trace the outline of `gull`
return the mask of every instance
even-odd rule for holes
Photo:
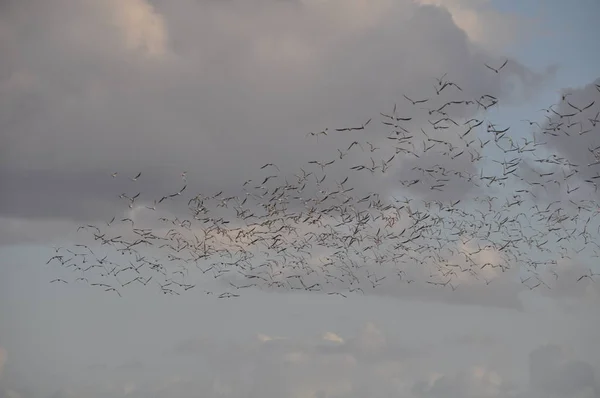
[[[317,139],[318,142],[318,136],[322,134],[323,135],[327,135],[328,128],[326,128],[326,129],[320,132],[310,132],[306,134],[306,137],[311,136],[315,136]]]
[[[121,219],[121,223],[122,222],[128,221],[131,222],[132,228],[134,225],[134,221],[132,219],[128,218],[123,218],[125,219]]]
[[[169,197],[163,197],[159,203],[164,199],[167,198],[172,198],[178,196],[180,196],[186,188],[187,187],[187,183],[179,192],[169,195],[167,196]]]
[[[115,172],[111,174],[112,178],[115,178],[117,176],[118,172]]]
[[[380,148],[374,146],[374,145],[369,142],[365,142],[369,145],[370,149],[370,152],[374,152],[376,150]]]
[[[260,168],[261,169],[265,169],[265,168],[270,166],[275,167],[279,172],[280,170],[275,164],[271,163],[267,163]]]
[[[103,283],[92,283],[90,285],[92,286],[96,286],[109,288],[112,287],[108,285]]]
[[[567,100],[567,104],[574,109],[575,109],[580,113],[588,109],[594,105],[595,103],[595,101],[593,101],[589,104],[586,106],[582,108],[580,108],[572,104]]]
[[[107,292],[111,291],[115,291],[119,296],[120,297],[122,297],[119,291],[113,287],[110,287],[104,290]]]
[[[354,145],[358,145],[362,150],[364,150],[361,144],[357,141],[353,141],[350,145],[347,150],[348,152]]]
[[[508,60],[508,59],[498,68],[497,69],[490,66],[488,64],[484,64],[485,66],[491,70],[492,70],[496,73],[500,73],[498,72],[507,64]]]
[[[131,178],[129,178],[133,181],[137,181],[137,179],[141,176],[141,172],[139,172],[135,177]]]
[[[316,164],[320,166],[322,170],[323,171],[325,167],[334,163],[336,161],[334,160],[330,161],[325,163],[317,161],[310,161],[307,163],[312,164]]]
[[[577,282],[581,281],[582,279],[587,278],[593,281],[594,281],[593,276],[596,276],[600,274],[597,274],[593,273],[591,269],[589,269],[589,273],[581,276],[577,279]]]
[[[430,99],[417,100],[413,100],[405,95],[403,95],[405,99],[406,98],[408,100],[414,105],[427,102]]]
[[[274,175],[270,175],[272,176],[267,176],[260,185],[262,186],[263,185],[271,179],[274,178],[278,177]]]
[[[172,197],[169,195],[165,196],[163,196],[158,202],[158,203],[162,203],[164,200],[169,199]],[[192,202],[192,200],[189,201]]]
[[[540,128],[542,128],[537,122],[526,119],[524,119],[520,121],[526,122],[531,126],[535,124],[536,125]]]
[[[359,127],[353,127],[339,128],[335,130],[337,131],[349,131],[360,130],[364,130],[366,126],[370,123],[372,119],[370,118],[363,124]]]
[[[441,76],[443,77],[437,78],[435,78],[440,86],[443,84],[443,80],[444,78],[447,74],[448,73],[443,73],[445,74]]]
[[[563,93],[565,94],[561,94],[561,97],[562,101],[565,101],[568,96],[572,95],[572,93]]]
[[[240,295],[227,292],[223,293],[218,296],[219,299],[226,298],[233,298],[240,297]]]

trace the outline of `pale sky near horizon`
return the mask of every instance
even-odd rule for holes
[[[100,222],[116,211],[112,199],[119,191],[103,192],[111,173],[157,175],[145,186],[162,193],[179,188],[178,172],[189,170],[188,181],[211,191],[237,186],[262,164],[272,161],[296,173],[307,147],[302,147],[306,132],[341,124],[356,125],[401,103],[404,92],[415,98],[430,95],[435,79],[448,71],[475,94],[487,89],[501,93],[504,100],[492,116],[528,135],[524,117],[543,121],[539,110],[560,100],[559,90],[569,88],[581,94],[600,78],[599,1],[487,0],[212,0],[8,0],[0,3],[0,182],[0,398],[172,397],[341,398],[600,398],[599,283],[565,283],[557,290],[527,290],[509,283],[478,289],[456,301],[422,291],[416,293],[338,297],[320,294],[270,293],[248,290],[238,299],[219,300],[195,288],[179,296],[164,295],[155,287],[133,286],[121,297],[79,284],[49,284],[64,271],[45,265],[56,243],[68,244],[81,223]],[[482,66],[484,61],[500,65],[509,56],[512,74],[499,78]],[[583,147],[555,142],[553,147],[573,159]],[[600,129],[594,129],[591,139],[600,140]]]

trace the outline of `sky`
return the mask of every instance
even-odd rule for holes
[[[591,148],[600,148],[600,55],[597,50],[599,2],[592,0],[227,0],[3,0],[0,7],[0,88],[0,398],[157,397],[357,398],[362,397],[455,398],[600,398],[600,347],[596,342],[600,324],[598,272],[598,194],[589,181],[599,174]],[[151,210],[178,223],[191,215],[184,203],[200,192],[216,220],[232,211],[210,195],[248,197],[248,212],[261,212],[260,196],[244,190],[274,173],[283,185],[301,180],[302,170],[327,177],[328,186],[311,183],[289,206],[290,213],[307,211],[307,198],[331,196],[346,176],[356,199],[375,193],[399,207],[398,198],[414,198],[395,218],[385,209],[364,233],[380,251],[364,248],[342,258],[322,242],[298,257],[317,270],[333,258],[356,266],[357,286],[318,270],[304,279],[325,286],[319,292],[273,288],[230,289],[259,279],[263,274],[218,278],[190,266],[192,289],[173,295],[159,286],[157,273],[149,284],[133,283],[115,292],[96,289],[76,277],[107,283],[98,273],[80,273],[48,261],[62,246],[80,254],[84,243],[100,257],[141,264],[138,256],[113,253],[93,239],[93,224],[111,237],[132,235],[122,217],[155,231],[168,232]],[[498,133],[485,129],[510,129],[506,137],[481,148],[482,159],[474,161],[473,142],[465,148],[456,122],[437,130],[431,121],[444,115],[430,111],[455,98],[488,101],[497,102],[492,108],[448,106],[445,115],[463,125],[468,119],[486,120],[471,138],[485,140]],[[389,140],[404,136],[382,123],[394,111],[401,118],[419,157],[410,156],[407,140],[386,173],[352,172],[338,164],[375,166],[394,153]],[[447,238],[448,246],[436,251],[425,236],[418,243],[392,244],[426,210],[440,222],[428,224],[428,235]],[[236,231],[214,235],[213,247],[237,247],[236,255],[250,251],[251,227],[236,220],[230,227]],[[138,255],[170,262],[164,270],[184,274],[166,250],[141,248]],[[422,170],[440,166],[449,171],[442,191],[434,189]],[[431,286],[446,280],[448,267],[462,267],[470,261],[479,273],[456,273],[448,286]],[[545,144],[534,152],[506,152],[502,150],[534,138]],[[425,135],[460,149],[420,151]],[[254,254],[257,265],[275,257],[276,243]],[[463,237],[492,225],[500,231],[472,241]],[[460,203],[457,213],[430,210],[438,204]],[[436,78],[457,83],[436,96]],[[317,237],[316,226],[303,222],[296,231]],[[377,262],[401,251],[402,275],[395,260]],[[507,161],[518,156],[522,161],[507,175]],[[502,174],[511,178],[502,184],[483,177]],[[241,295],[232,299],[218,299],[222,289]],[[377,289],[371,287],[373,273],[385,279]],[[122,193],[142,196],[135,202],[117,197]],[[326,225],[337,219],[320,207]],[[279,273],[293,280],[295,271],[284,267]],[[362,130],[338,132],[335,128],[363,126]],[[208,234],[196,222],[189,232]],[[460,252],[474,252],[471,260],[461,260]],[[179,192],[188,189],[159,205],[161,197]],[[282,241],[292,242],[292,233],[283,231]],[[379,245],[380,230],[391,234]],[[499,197],[488,209],[487,195]],[[363,148],[347,149],[355,139]],[[361,287],[364,294],[350,292],[351,287]],[[429,102],[414,105],[407,98]],[[336,158],[335,165],[317,165]],[[208,260],[195,265],[208,268]]]

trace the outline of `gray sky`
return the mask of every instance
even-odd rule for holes
[[[483,176],[502,166],[485,159],[507,160],[517,156],[489,144],[480,163],[470,158],[454,127],[433,129],[431,111],[453,100],[472,101],[488,94],[500,101],[473,138],[485,139],[487,122],[506,128],[514,142],[533,137],[547,143],[547,152],[580,166],[568,186],[530,187],[534,197],[504,213],[532,218],[533,206],[544,207],[573,200],[590,206],[572,226],[579,232],[599,195],[583,181],[600,173],[590,148],[599,147],[600,61],[591,51],[599,6],[592,0],[580,0],[567,9],[555,2],[474,0],[254,0],[250,1],[134,0],[9,0],[0,3],[0,81],[0,397],[292,397],[531,398],[600,397],[600,348],[596,343],[600,286],[589,278],[577,280],[597,265],[591,241],[597,238],[596,226],[565,244],[563,231],[544,231],[559,242],[546,251],[533,247],[510,259],[496,247],[476,256],[477,264],[504,262],[512,269],[482,268],[477,278],[457,277],[457,290],[425,285],[430,269],[407,259],[405,278],[423,279],[417,284],[400,283],[383,270],[388,279],[377,291],[345,298],[334,295],[247,290],[236,300],[220,300],[198,288],[177,296],[163,295],[155,286],[131,286],[120,297],[79,284],[48,284],[54,278],[69,278],[73,273],[45,263],[54,253],[53,245],[79,243],[79,224],[103,225],[116,215],[157,229],[158,223],[144,207],[187,184],[186,200],[198,193],[243,196],[242,183],[251,178],[256,186],[271,170],[259,170],[267,162],[276,164],[287,181],[295,181],[300,168],[323,175],[319,167],[306,162],[337,160],[326,172],[329,192],[347,176],[357,198],[376,191],[383,198],[410,196],[416,201],[460,202],[466,212],[487,208],[478,198],[495,194],[499,206],[528,184],[548,181],[535,172],[569,173],[568,168],[534,162],[540,151],[518,166],[518,178],[504,185],[477,184],[451,172],[443,192],[421,183],[407,188],[400,182],[423,178],[421,170],[440,165],[453,172]],[[430,138],[447,140],[457,147],[446,156],[439,147],[418,157],[401,154],[386,173],[348,172],[350,166],[389,158],[392,127],[382,123],[395,106],[403,128],[415,135],[416,152],[422,151],[423,128]],[[447,105],[445,116],[461,122],[485,118],[477,106]],[[553,260],[535,271],[548,287],[531,290],[522,262]],[[167,200],[159,213],[166,217],[190,217],[183,205]],[[129,209],[117,195],[141,193],[139,208]],[[570,136],[538,133],[562,122],[569,125]],[[436,77],[458,84],[436,95]],[[200,285],[215,287],[210,274],[194,276]],[[335,128],[359,126],[372,119],[363,131],[341,132]],[[324,194],[310,185],[303,195],[312,197]],[[499,67],[507,59],[506,67],[496,74],[483,64]],[[313,257],[325,260],[330,253],[314,251]],[[411,220],[404,212],[395,229]],[[346,150],[355,139],[364,149]],[[449,253],[442,261],[452,263],[460,261]],[[404,96],[429,102],[413,105]],[[478,246],[462,243],[461,250],[475,250]],[[328,128],[328,136],[307,136]],[[538,110],[554,104],[555,113]],[[128,233],[119,223],[114,234]],[[368,261],[364,272],[378,269]],[[129,178],[143,172],[133,186]],[[584,244],[589,250],[575,254]]]

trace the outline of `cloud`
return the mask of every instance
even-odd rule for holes
[[[451,398],[488,397],[502,397],[507,395],[510,391],[510,387],[497,372],[480,367],[475,367],[459,372],[454,375],[433,375],[432,379],[427,382],[419,382],[413,387],[413,392],[417,397],[438,398],[446,397]]]
[[[539,202],[557,200],[578,202],[582,206],[592,205],[598,197],[597,179],[600,172],[597,162],[600,157],[600,142],[598,138],[600,129],[600,77],[582,87],[564,88],[559,93],[559,100],[551,106],[541,110],[542,116],[537,119],[529,121],[532,134],[540,144],[534,158],[526,159],[521,166],[520,176]]]
[[[579,180],[589,179],[598,174],[598,166],[588,166],[588,164],[597,162],[596,149],[600,144],[599,134],[600,130],[599,114],[600,108],[600,78],[582,87],[564,88],[560,93],[561,97],[557,104],[545,111],[541,132],[536,132],[543,141],[547,142],[547,146],[555,151],[571,163],[577,165]]]
[[[490,347],[496,345],[499,341],[495,338],[491,336],[469,333],[453,338],[449,338],[448,341],[454,343],[459,344],[472,345],[486,347]]]
[[[378,0],[328,1],[111,1],[105,2],[56,0],[28,9],[20,2],[10,2],[0,20],[0,50],[12,55],[1,60],[0,116],[6,143],[0,150],[0,177],[4,188],[0,194],[0,241],[5,244],[69,237],[69,230],[91,222],[103,226],[113,217],[130,217],[161,234],[172,227],[150,223],[150,216],[190,217],[187,200],[198,193],[208,196],[222,190],[244,200],[243,182],[253,179],[246,188],[256,194],[266,172],[280,175],[266,184],[270,192],[279,184],[296,182],[301,168],[314,173],[289,211],[307,212],[307,198],[325,197],[347,176],[357,198],[374,191],[384,203],[405,194],[429,201],[451,202],[461,200],[465,210],[428,227],[428,241],[449,233],[446,251],[436,259],[431,246],[421,246],[421,241],[396,250],[408,255],[393,266],[390,256],[378,277],[386,277],[378,294],[520,308],[519,292],[528,288],[518,282],[518,261],[497,245],[471,257],[464,254],[513,233],[518,224],[511,219],[501,230],[500,219],[482,220],[467,199],[496,191],[487,184],[474,184],[483,164],[475,159],[478,134],[461,140],[468,119],[477,118],[484,130],[489,116],[476,103],[443,105],[452,100],[473,101],[492,94],[503,104],[520,104],[532,98],[552,76],[552,70],[533,71],[512,58],[498,75],[483,66],[503,63],[491,40],[516,29],[498,29],[507,19],[484,1],[448,1],[424,2]],[[381,252],[364,251],[343,259],[370,274],[388,246],[380,245]],[[379,215],[395,225],[386,230],[397,232],[420,217],[411,207],[393,216],[391,210]],[[230,225],[238,230],[215,234],[215,246],[221,248],[253,228],[238,220]],[[316,270],[335,256],[336,248],[317,246],[304,271]],[[455,269],[451,287],[424,289],[408,282],[414,277],[445,284],[449,277],[448,260]],[[142,209],[167,194],[177,193],[187,183],[183,197],[158,204],[156,213]],[[396,127],[382,124],[396,103],[397,116],[413,117]],[[462,88],[450,87],[436,95],[434,86],[443,74]],[[226,211],[214,200],[206,217],[217,219]],[[471,236],[492,225],[501,232],[485,239]],[[373,117],[366,130],[337,132],[336,127],[361,125]],[[132,210],[118,194],[136,195],[141,194]],[[420,146],[425,138],[445,140],[426,150]],[[21,26],[31,18],[38,27],[24,35]],[[377,167],[378,172],[348,170],[358,164]],[[248,194],[252,212],[266,204]],[[406,133],[419,138],[403,144],[388,138],[402,139]],[[298,223],[298,232],[311,231],[315,226]],[[306,133],[330,129],[317,140]],[[364,280],[358,286],[372,292],[372,281]],[[423,180],[409,188],[398,183],[415,179]],[[381,161],[395,155],[385,174]],[[443,192],[431,188],[438,179],[446,186]],[[274,162],[281,170],[259,168],[267,162]],[[336,164],[325,167],[307,163],[332,161]],[[289,267],[279,275],[279,281],[291,276]],[[444,111],[452,121],[437,124]],[[429,101],[416,105],[402,96]],[[125,233],[122,225],[112,230],[116,236]],[[326,181],[319,186],[313,181],[326,175]],[[141,171],[143,175],[134,183],[129,179]],[[347,149],[355,139],[363,146]],[[342,284],[346,288],[351,277],[346,273]],[[340,285],[332,282],[328,289],[337,291]],[[294,232],[279,231],[287,240]],[[341,221],[324,215],[327,222]],[[399,270],[406,271],[399,283]]]
[[[245,367],[248,362],[257,364],[245,377],[253,381],[253,394],[283,394],[287,396],[328,396],[357,397],[367,393],[373,396],[385,396],[393,391],[411,397],[516,397],[561,396],[568,397],[595,396],[585,394],[596,391],[594,369],[587,363],[574,359],[561,346],[551,345],[542,346],[531,352],[529,362],[531,379],[528,386],[521,386],[503,376],[499,371],[483,366],[469,366],[443,372],[430,372],[426,377],[421,373],[414,373],[414,369],[421,368],[422,359],[434,353],[437,348],[430,347],[424,350],[402,350],[397,344],[396,339],[388,340],[382,330],[371,322],[364,324],[358,333],[347,338],[347,342],[341,342],[341,337],[336,335],[336,346],[323,345],[316,340],[278,339],[280,340],[260,339],[260,344],[251,344],[252,350],[232,346],[231,350],[237,352],[238,359],[234,360],[231,354],[212,354],[208,361],[222,360],[236,362],[237,368],[229,368],[230,374],[239,374],[237,369]],[[220,382],[234,397],[239,390],[236,386],[240,379],[228,377],[226,381],[219,375]],[[486,342],[477,349],[488,350],[492,348],[491,340],[482,336],[471,335],[467,342]],[[278,376],[267,382],[261,378],[274,374]],[[461,342],[465,339],[459,337],[456,341]],[[325,336],[334,334],[326,331]]]
[[[0,387],[0,397],[3,398],[20,398],[23,396],[13,390],[7,390]]]
[[[566,259],[558,260],[556,265],[545,267],[540,273],[551,288],[542,290],[543,295],[556,298],[579,299],[597,300],[600,296],[600,285],[595,281],[597,272],[592,268],[588,267],[582,262]]]
[[[564,348],[554,345],[547,345],[534,350],[530,355],[530,376],[532,388],[535,394],[532,396],[561,397],[598,397],[600,393],[600,386],[597,381],[595,374],[596,370],[588,363],[573,358],[572,354],[568,353]]]
[[[6,349],[0,346],[0,376],[1,378],[4,368],[7,358],[7,354]]]
[[[58,236],[68,236],[73,230],[77,228],[75,224],[69,221],[59,220],[37,220],[15,217],[2,217],[0,223],[0,244],[4,245],[36,243],[47,243],[52,232],[56,232]]]
[[[122,32],[125,45],[129,50],[141,51],[146,55],[152,57],[159,57],[165,54],[167,48],[168,34],[164,19],[156,11],[152,5],[143,0],[128,0],[124,1],[113,1],[108,3],[114,14],[114,19],[117,25]]]
[[[4,347],[0,346],[0,398],[19,398],[22,396],[12,389],[8,388],[9,384],[4,381],[3,374],[6,362],[7,362],[7,351]]]
[[[336,342],[335,349],[330,345],[323,345],[323,338],[252,339],[243,343],[214,345],[214,340],[193,354],[210,366],[206,367],[197,362],[185,361],[185,371],[177,364],[169,364],[170,372],[161,371],[159,377],[144,377],[143,371],[133,378],[106,379],[106,383],[90,382],[83,384],[74,381],[56,391],[55,397],[84,396],[94,398],[110,395],[139,397],[158,394],[184,398],[200,395],[207,397],[334,397],[357,398],[365,395],[376,397],[404,396],[411,398],[467,398],[484,397],[488,398],[585,397],[596,397],[598,386],[594,369],[590,364],[580,360],[560,345],[542,345],[529,354],[529,381],[522,383],[490,364],[483,365],[457,358],[445,364],[436,360],[442,353],[431,347],[414,350],[411,355],[403,355],[401,337],[384,337],[385,333],[378,325],[368,322],[354,335],[346,336],[347,342]],[[490,349],[482,345],[477,351]]]
[[[472,42],[480,44],[497,51],[502,51],[515,42],[516,38],[531,37],[527,33],[533,33],[532,28],[536,21],[532,19],[501,12],[493,8],[489,0],[417,0],[418,3],[435,5],[447,9],[450,13],[455,24],[464,31]]]
[[[367,322],[355,335],[343,337],[331,332],[325,332],[321,338],[301,339],[274,339],[258,338],[253,342],[248,342],[245,347],[223,345],[223,350],[213,351],[206,359],[214,369],[223,369],[224,373],[214,376],[219,382],[219,389],[230,391],[230,396],[245,396],[246,391],[251,397],[292,396],[353,396],[361,389],[367,388],[373,391],[375,385],[403,371],[405,366],[403,362],[412,357],[418,356],[418,350],[402,347],[396,339],[388,340],[383,330],[371,322]],[[198,351],[197,355],[205,356],[208,351],[202,352]],[[383,386],[383,391],[390,386]],[[211,396],[211,391],[204,391]]]
[[[276,162],[288,179],[310,160],[327,160],[357,137],[381,145],[387,136],[375,119],[366,134],[334,134],[318,143],[304,137],[307,132],[328,127],[360,124],[402,99],[401,92],[415,98],[431,97],[433,77],[445,74],[463,88],[463,98],[477,98],[487,92],[509,102],[525,98],[504,83],[510,80],[522,87],[527,96],[538,91],[548,75],[531,71],[513,59],[503,75],[491,77],[483,62],[502,62],[466,36],[445,8],[385,0],[344,2],[344,8],[334,1],[176,2],[131,0],[103,2],[56,0],[31,9],[34,15],[28,14],[40,28],[23,35],[18,28],[25,22],[23,2],[11,2],[2,18],[2,52],[13,55],[2,59],[4,74],[0,79],[0,97],[5,106],[0,114],[5,136],[1,159],[3,188],[0,201],[4,217],[41,218],[53,217],[80,220],[110,219],[117,208],[115,195],[132,187],[109,177],[116,170],[122,177],[144,171],[138,185],[149,200],[177,188],[181,171],[188,170],[189,193],[225,190],[237,195],[246,178],[257,178],[262,160]],[[354,185],[386,191],[389,179],[374,180],[366,172]],[[457,108],[451,116],[470,117],[477,110]],[[369,154],[353,153],[346,160],[369,162]],[[341,180],[348,169],[342,166],[327,177]],[[428,123],[426,111],[409,128]],[[406,100],[400,109],[402,113],[413,113]],[[466,166],[462,159],[455,167]]]
[[[327,332],[322,336],[323,340],[329,341],[337,343],[344,343],[344,339],[332,332]]]

